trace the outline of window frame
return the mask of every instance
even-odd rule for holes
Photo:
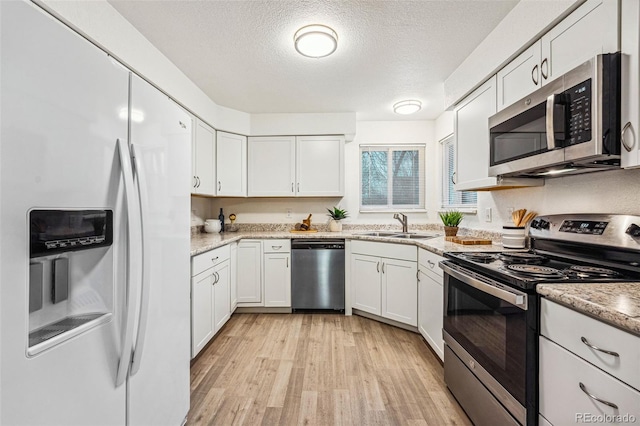
[[[457,152],[455,142],[455,135],[451,134],[439,141],[441,152],[441,166],[440,177],[441,181],[440,188],[441,192],[440,201],[440,207],[444,210],[449,210],[453,209],[468,213],[477,213],[477,191],[456,191],[456,202],[452,202],[448,195],[453,187],[452,176],[449,166],[452,165],[454,175],[456,171]],[[470,194],[467,196],[469,200],[465,203],[465,194]],[[453,158],[449,158],[452,154]]]
[[[401,211],[412,212],[426,212],[426,144],[416,143],[395,144],[393,143],[386,143],[382,144],[363,144],[359,145],[358,155],[359,179],[359,213],[393,212]],[[417,150],[419,154],[419,164],[418,168],[419,176],[420,188],[418,192],[419,202],[419,208],[414,205],[393,205],[393,179],[388,179],[387,184],[387,197],[388,203],[385,205],[363,206],[363,186],[364,182],[363,178],[362,157],[364,151],[387,151],[388,171],[392,171],[393,151],[414,151]]]

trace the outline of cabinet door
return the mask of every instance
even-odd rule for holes
[[[542,77],[540,73],[541,43],[538,41],[514,59],[497,73],[497,109],[500,110],[514,103],[529,94],[542,85]]]
[[[217,333],[230,317],[230,267],[230,260],[228,259],[215,267],[215,281],[213,286],[214,296],[213,300],[214,310],[214,330]]]
[[[495,185],[498,179],[488,176],[489,160],[489,131],[488,118],[496,112],[496,77],[495,75],[457,105],[454,112],[456,147],[456,175],[454,187],[456,191],[474,189],[478,187]]]
[[[589,0],[573,12],[554,27],[542,37],[541,42],[542,57],[541,70],[544,84],[558,77],[598,54],[615,52],[619,50],[618,33],[618,1],[608,0]]]
[[[443,287],[442,278],[437,281],[429,275],[423,271],[421,266],[418,273],[419,275],[418,288],[418,327],[421,334],[440,358],[442,361],[444,358],[444,344],[442,332],[443,322]]]
[[[264,256],[264,281],[265,307],[291,307],[291,281],[290,258],[290,253],[266,253]]]
[[[214,323],[213,300],[214,294],[213,285],[214,279],[213,268],[212,268],[192,278],[191,287],[191,344],[192,348],[191,353],[193,359],[199,352],[209,341],[213,336],[215,332]]]
[[[223,132],[217,132],[216,159],[217,183],[217,196],[239,196],[244,197],[247,195],[246,186],[247,137]]]
[[[365,255],[353,254],[351,257],[351,277],[353,308],[374,314],[381,315],[381,274],[380,270],[381,262],[380,258]]]
[[[382,271],[382,316],[397,321],[413,326],[417,326],[417,266],[416,262],[412,262],[394,259],[382,258],[381,273]]]
[[[262,304],[262,245],[261,241],[243,240],[238,244],[237,293],[238,303],[243,303]]]
[[[296,195],[301,196],[344,196],[344,138],[337,136],[305,136],[296,138],[296,156],[297,172]]]
[[[215,156],[215,131],[206,124],[199,120],[196,120],[194,143],[195,170],[194,175],[195,181],[192,193],[212,196],[216,194],[215,187],[215,167],[216,163]]]
[[[295,196],[295,136],[284,136],[282,137],[248,137],[248,196]]]
[[[636,0],[623,0],[621,14],[622,50],[622,85],[623,89],[621,95],[621,123],[624,131],[622,135],[624,140],[622,150],[621,166],[625,168],[635,168],[640,166],[640,95],[640,2]]]
[[[237,241],[230,244],[230,304],[231,314],[235,311],[238,302],[237,287],[237,263],[238,251],[237,253],[238,245]]]

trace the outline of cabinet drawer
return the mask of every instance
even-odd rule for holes
[[[439,266],[440,261],[444,260],[444,258],[436,254],[424,249],[419,249],[418,254],[418,262],[420,265],[420,270],[421,270],[428,274],[431,274],[434,279],[438,280],[437,277],[443,278],[443,270]]]
[[[263,253],[267,253],[290,252],[291,246],[290,239],[268,239],[263,241]]]
[[[540,412],[552,425],[564,425],[580,423],[594,423],[595,416],[605,416],[598,424],[620,424],[626,422],[608,420],[607,415],[613,419],[624,416],[640,418],[640,392],[621,382],[554,343],[540,336]],[[617,409],[594,399],[595,397],[616,405]],[[581,389],[581,383],[585,390]]]
[[[375,242],[357,240],[353,240],[351,244],[351,252],[360,254],[411,261],[417,261],[417,250],[416,246],[410,245]]]
[[[636,389],[640,389],[640,338],[631,334],[546,299],[542,299],[541,308],[541,334],[601,369],[618,378]],[[587,344],[609,351],[616,352],[619,356],[612,355],[590,348]]]
[[[192,257],[191,264],[191,276],[194,276],[230,258],[230,248],[228,244],[210,251]]]

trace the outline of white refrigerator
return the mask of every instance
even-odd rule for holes
[[[180,425],[185,421],[189,406],[190,329],[189,325],[190,151],[192,119],[165,95],[115,61],[105,53],[33,4],[21,1],[0,1],[0,425]]]

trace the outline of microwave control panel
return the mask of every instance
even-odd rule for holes
[[[567,141],[568,145],[578,144],[584,142],[590,141],[592,137],[591,131],[591,127],[592,85],[592,80],[590,79],[565,91],[564,96],[567,102]]]

